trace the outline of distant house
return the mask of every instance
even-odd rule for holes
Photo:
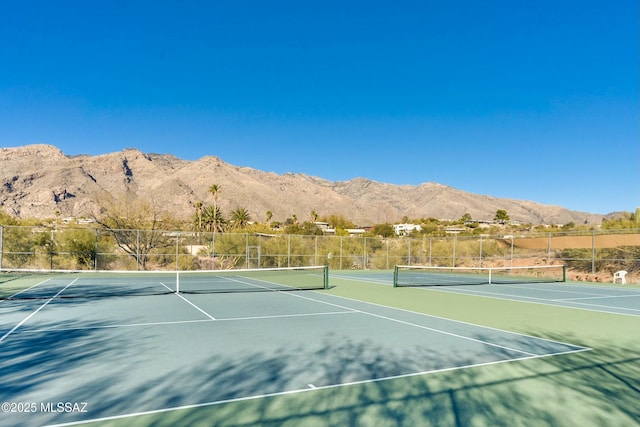
[[[394,224],[394,230],[396,235],[401,236],[406,235],[415,230],[416,231],[421,231],[421,226],[416,224],[408,224],[404,223],[406,224]]]
[[[315,226],[322,230],[323,234],[328,235],[335,235],[336,231],[334,228],[330,228],[329,223],[327,222],[323,222],[317,221],[313,223],[315,224]]]
[[[478,220],[468,220],[464,222],[464,226],[484,228],[488,228],[498,223],[496,221]]]
[[[456,226],[445,227],[445,232],[451,234],[455,234],[467,231],[467,229],[466,227]]]

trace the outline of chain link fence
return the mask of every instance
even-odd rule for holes
[[[640,229],[635,229],[529,235],[420,237],[416,238],[403,237],[389,238],[350,236],[312,236],[273,234],[231,233],[210,233],[161,230],[114,230],[87,228],[8,226],[0,226],[0,269],[134,270],[206,270],[327,265],[333,270],[365,269],[390,270],[395,265],[461,266],[470,267],[508,267],[513,266],[567,264],[570,280],[610,281],[614,271],[628,270],[630,280],[637,282],[640,274]]]

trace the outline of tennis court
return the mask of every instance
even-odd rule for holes
[[[488,274],[481,274],[491,269],[437,268],[405,267],[404,272],[395,270],[397,287],[413,287],[431,292],[446,292],[523,302],[542,304],[586,310],[599,311],[640,317],[640,289],[636,286],[627,286],[608,284],[594,284],[566,281],[566,275],[558,265],[547,273],[548,268],[526,267],[497,269],[491,279]],[[394,283],[394,278],[390,272],[370,272],[362,275],[356,280],[369,280],[377,283],[388,284]],[[505,271],[515,271],[521,275],[499,275]],[[341,277],[348,279],[353,277],[342,273]],[[526,275],[531,270],[534,274]],[[475,270],[480,271],[479,275]]]
[[[531,404],[549,399],[547,381],[561,388],[566,379],[605,369],[623,378],[624,400],[638,395],[638,356],[598,362],[598,369],[589,367],[595,358],[619,357],[618,347],[609,342],[603,352],[590,346],[603,334],[593,324],[602,324],[602,317],[617,317],[617,327],[607,334],[609,339],[629,337],[628,327],[639,327],[637,317],[457,294],[462,286],[431,292],[426,288],[392,288],[389,273],[332,273],[330,282],[319,270],[287,272],[234,274],[233,278],[123,277],[54,277],[44,281],[32,276],[17,298],[0,301],[0,367],[2,374],[1,401],[11,404],[0,413],[0,424],[20,426],[72,424],[94,421],[89,425],[483,425],[492,420],[494,425],[525,425],[516,420],[530,418]],[[576,323],[584,325],[587,318],[592,340],[572,329]],[[639,420],[636,408],[616,415],[621,420]],[[615,405],[616,389],[607,382],[609,401]],[[560,315],[565,324],[550,329],[548,316],[557,321]],[[599,415],[611,417],[611,408],[596,406]],[[513,319],[508,307],[523,316],[524,322]],[[580,390],[572,384],[568,399]],[[2,284],[3,288],[16,285],[15,279]],[[576,412],[588,421],[593,414]],[[115,288],[97,293],[108,283]],[[470,287],[489,290],[495,285]],[[206,287],[215,282],[218,292]],[[553,414],[554,402],[545,408]],[[307,290],[288,292],[291,287]],[[80,295],[89,290],[91,298]]]

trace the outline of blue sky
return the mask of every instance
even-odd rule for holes
[[[67,154],[101,154],[132,148],[155,153],[169,153],[190,161],[212,154],[229,163],[279,173],[302,173],[336,181],[360,177],[396,184],[436,182],[473,193],[526,200],[595,213],[635,209],[640,203],[639,5],[637,0],[593,1],[554,0],[420,1],[33,1],[28,0],[0,5],[0,147],[13,147],[36,143],[54,144]]]

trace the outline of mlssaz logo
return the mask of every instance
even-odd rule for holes
[[[87,402],[44,402],[40,405],[41,412],[73,413],[87,413]]]

